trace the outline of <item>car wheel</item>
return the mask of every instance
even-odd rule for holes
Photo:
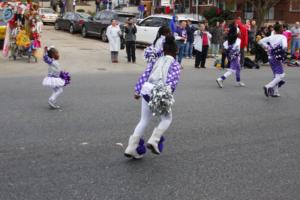
[[[81,33],[82,37],[85,37],[83,38],[87,37],[87,31],[85,26],[82,27],[82,32]]]
[[[108,39],[106,33],[106,29],[105,29],[103,30],[102,30],[101,34],[101,38],[103,42],[108,42]]]
[[[56,21],[54,25],[55,30],[59,30],[60,29],[58,23]]]
[[[70,25],[69,30],[70,33],[73,34],[74,34],[74,26],[72,25]]]

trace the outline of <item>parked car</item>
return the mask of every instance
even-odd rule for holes
[[[38,11],[38,13],[41,19],[44,24],[47,23],[55,23],[56,20],[58,16],[58,14],[56,14],[52,8],[39,8]]]
[[[118,20],[121,26],[126,22],[129,17],[135,18],[134,17],[136,16],[133,14],[111,10],[106,10],[99,12],[92,18],[84,23],[82,29],[82,35],[83,37],[92,36],[96,36],[100,38],[103,41],[107,42],[108,40],[106,35],[106,31],[107,27],[111,24],[111,20],[114,19]]]
[[[142,44],[149,45],[147,44],[152,44],[156,37],[159,29],[162,26],[169,26],[172,18],[172,16],[168,15],[152,15],[139,22],[136,24],[137,30],[137,35],[136,33],[137,39],[137,43]],[[199,23],[198,21],[193,19],[180,16],[178,16],[178,20],[181,21],[187,20],[191,20],[193,25],[198,29]]]
[[[55,22],[55,29],[58,30],[67,30],[71,33],[81,32],[82,28],[82,25],[92,17],[89,14],[76,12],[68,12],[62,17],[58,17],[56,21]]]
[[[4,48],[3,47],[5,37],[6,33],[6,23],[2,20],[0,18],[0,49]],[[3,13],[3,9],[0,9],[0,15],[1,17]]]

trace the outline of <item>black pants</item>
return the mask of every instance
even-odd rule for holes
[[[205,68],[205,64],[208,52],[208,46],[203,46],[202,51],[203,52],[201,52],[197,50],[195,50],[195,55],[196,53],[195,58],[196,56],[195,61],[195,67],[198,68],[201,64],[201,68]]]
[[[130,61],[134,62],[136,61],[135,50],[136,50],[136,46],[135,41],[126,41],[126,50],[128,62],[132,62]]]
[[[228,68],[229,68],[230,64],[230,62],[227,58],[226,51],[223,51],[222,54],[221,62],[221,66],[223,69]],[[227,64],[225,67],[225,63],[226,59],[228,60]]]

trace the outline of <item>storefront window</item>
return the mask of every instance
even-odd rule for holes
[[[216,4],[216,0],[193,0],[193,5],[196,6],[197,4],[198,1],[198,5],[201,6],[211,6]]]
[[[236,1],[237,0],[226,0],[226,8],[224,9],[232,11],[236,11],[237,6]]]
[[[300,11],[300,1],[298,0],[290,0],[290,11],[295,12]]]

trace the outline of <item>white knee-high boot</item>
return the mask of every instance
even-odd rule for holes
[[[128,145],[124,153],[125,156],[128,157],[137,159],[141,159],[146,152],[146,148],[144,144],[145,144],[144,140],[140,137],[135,135],[131,135],[129,139]]]
[[[147,148],[149,148],[152,152],[152,153],[156,154],[160,154],[163,150],[163,144],[164,140],[165,140],[163,136],[162,136],[165,130],[162,130],[155,128],[152,134],[147,143]]]

